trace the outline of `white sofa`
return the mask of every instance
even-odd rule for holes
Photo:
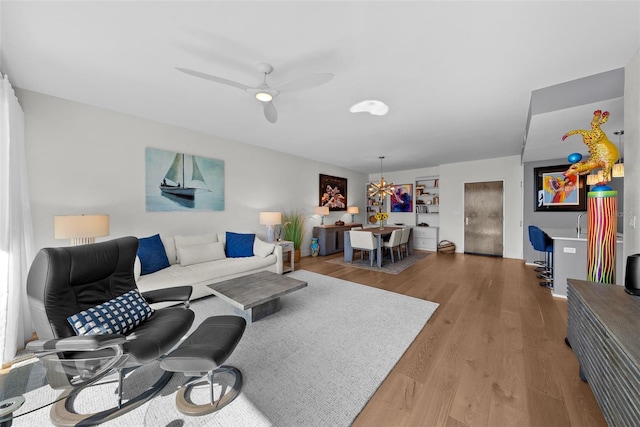
[[[139,256],[136,260],[136,279],[138,287],[142,292],[176,286],[189,285],[193,286],[192,300],[212,295],[206,285],[266,270],[279,274],[283,274],[283,254],[281,246],[264,242],[256,236],[253,242],[253,256],[233,257],[226,257],[226,233],[208,234],[189,236],[159,236],[165,251],[170,266],[148,274],[141,274],[142,267]]]

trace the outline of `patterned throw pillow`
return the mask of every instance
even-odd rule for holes
[[[76,314],[68,317],[67,320],[79,336],[86,335],[98,335],[114,333],[125,334],[150,317],[154,311],[140,294],[135,289],[124,294],[109,301]]]

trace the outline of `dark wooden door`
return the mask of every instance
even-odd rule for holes
[[[465,253],[503,257],[503,181],[494,181],[492,182],[465,183],[464,209],[465,213],[465,230],[464,249]]]

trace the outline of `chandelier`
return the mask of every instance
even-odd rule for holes
[[[382,163],[385,156],[380,156],[381,170],[381,177],[379,183],[371,183],[368,189],[368,196],[373,197],[380,196],[381,199],[389,195],[390,197],[395,189],[392,183],[386,182],[383,177],[383,172]]]

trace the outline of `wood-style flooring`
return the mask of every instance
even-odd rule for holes
[[[577,358],[565,344],[567,312],[567,300],[552,297],[549,290],[539,286],[535,271],[520,260],[457,254],[442,254],[434,253],[397,275],[376,272],[324,262],[331,257],[303,257],[295,269],[303,269],[439,303],[439,307],[354,422],[353,426],[471,426],[475,427],[490,426],[581,426],[606,426],[606,422],[588,385],[580,380]]]

